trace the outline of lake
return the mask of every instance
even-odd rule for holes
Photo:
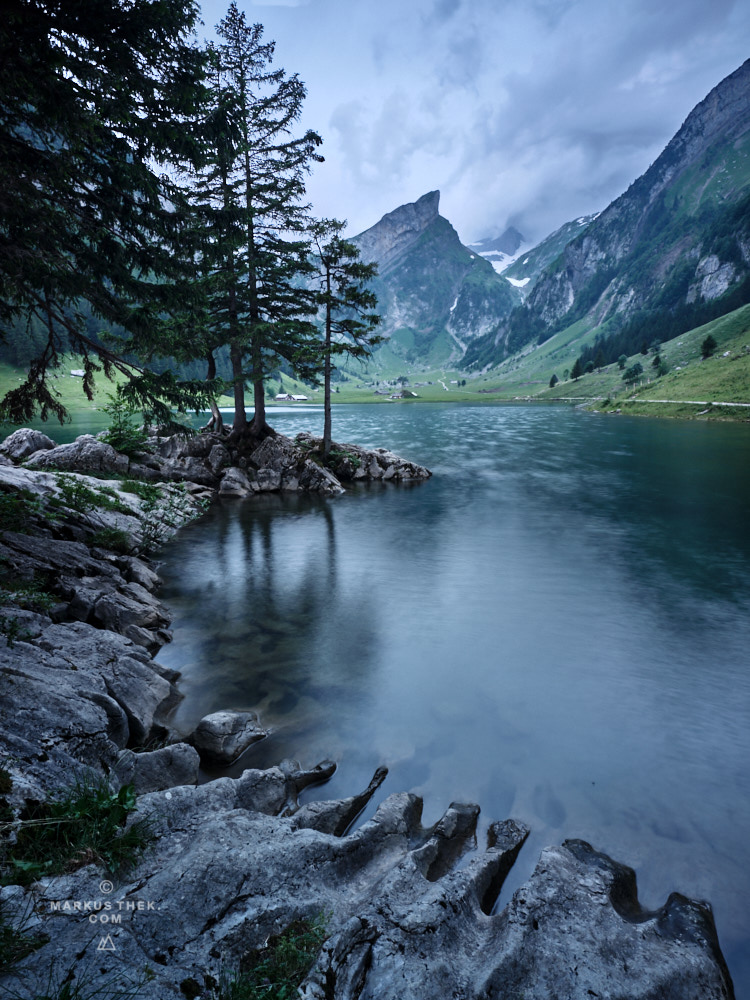
[[[203,714],[222,708],[255,708],[274,733],[243,756],[242,766],[267,766],[292,756],[307,766],[331,757],[340,765],[333,779],[307,796],[328,799],[361,791],[379,764],[388,765],[391,774],[363,818],[390,792],[411,790],[425,797],[425,822],[434,822],[453,800],[481,804],[480,839],[489,821],[513,816],[533,829],[498,905],[529,875],[543,846],[578,837],[637,869],[642,904],[656,909],[672,891],[710,900],[739,997],[750,989],[750,426],[588,415],[571,409],[535,406],[407,405],[335,407],[334,439],[390,448],[434,471],[430,482],[408,486],[372,484],[327,501],[290,495],[221,502],[163,551],[163,598],[174,614],[175,641],[158,655],[161,663],[184,671],[176,727],[187,732]],[[291,408],[268,414],[277,429],[286,434],[323,428],[320,410]]]

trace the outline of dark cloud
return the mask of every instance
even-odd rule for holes
[[[308,192],[318,214],[348,218],[352,233],[368,227],[384,213],[437,187],[442,191],[441,208],[466,241],[501,232],[509,222],[535,240],[570,219],[603,208],[653,161],[696,103],[743,61],[750,30],[750,0],[621,0],[616,5],[595,0],[382,0],[349,3],[343,13],[339,0],[314,0],[301,4],[246,4],[248,19],[265,23],[268,37],[276,39],[279,63],[305,80],[309,92],[304,124],[322,132],[326,159],[310,179]],[[222,4],[204,0],[205,23],[214,24],[225,13]]]

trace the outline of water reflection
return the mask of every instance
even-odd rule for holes
[[[750,648],[750,537],[746,523],[750,478],[749,428],[588,417],[574,412],[526,407],[412,407],[338,407],[335,414],[335,438],[391,448],[432,467],[435,477],[419,489],[378,488],[351,492],[333,501],[272,497],[221,505],[180,537],[164,559],[165,597],[175,611],[175,641],[159,658],[184,671],[185,700],[176,721],[187,729],[204,713],[223,707],[256,707],[276,732],[249,750],[246,764],[264,765],[292,755],[308,765],[332,756],[342,764],[331,783],[311,795],[348,795],[364,786],[379,763],[392,771],[367,815],[389,791],[411,789],[424,795],[426,819],[436,818],[451,800],[480,802],[485,822],[511,815],[530,823],[533,831],[507,891],[527,876],[543,845],[579,836],[637,868],[644,902],[659,906],[673,889],[713,900],[725,950],[738,983],[750,985],[750,849],[745,832],[750,826],[750,679],[746,649]],[[315,414],[288,413],[277,424],[286,434],[314,427]]]

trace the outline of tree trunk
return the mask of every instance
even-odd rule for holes
[[[247,422],[245,408],[244,375],[242,361],[242,349],[236,342],[232,342],[230,348],[230,356],[232,367],[235,412],[233,424],[233,431],[240,434],[247,428]]]
[[[220,435],[223,431],[223,418],[213,395],[210,400],[211,418],[203,430],[210,431],[214,431]],[[207,368],[206,381],[209,382],[216,378],[216,363],[212,352],[208,352],[207,357]]]
[[[263,377],[263,366],[262,350],[259,339],[255,336],[252,347],[253,377],[254,407],[254,415],[250,427],[251,433],[256,437],[263,435],[267,428],[266,420],[265,399]]]
[[[330,294],[331,288],[330,271],[326,272],[326,282],[328,298],[326,304],[325,345],[324,368],[324,425],[322,449],[323,460],[327,459],[331,448],[332,425],[331,402],[331,311]]]

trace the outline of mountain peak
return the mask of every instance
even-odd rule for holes
[[[495,253],[504,255],[508,257],[513,257],[517,252],[521,245],[526,240],[523,236],[515,227],[511,226],[505,230],[501,236],[496,238],[486,238],[470,245],[472,248],[476,248],[476,252],[485,255]]]
[[[369,229],[355,237],[353,241],[359,248],[363,260],[367,262],[378,261],[381,271],[406,250],[415,243],[420,236],[439,216],[440,191],[431,191],[419,198],[416,202],[403,205],[382,217],[380,221]]]

